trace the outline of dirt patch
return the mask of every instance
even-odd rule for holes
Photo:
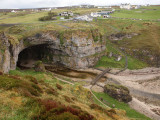
[[[153,112],[160,116],[160,108],[155,108],[150,110],[154,111]]]
[[[46,69],[50,71],[59,75],[60,75],[71,78],[83,79],[85,82],[87,78],[87,82],[89,79],[91,82],[93,78],[94,79],[98,74],[94,72],[88,71],[79,70],[75,70],[68,68],[67,68],[62,65],[60,66],[46,66]],[[99,81],[104,82],[106,80],[106,76],[105,76]]]

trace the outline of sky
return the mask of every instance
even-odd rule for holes
[[[144,5],[147,4],[160,4],[160,0],[0,0],[0,9],[11,8],[9,9],[13,8],[11,9],[20,8],[31,8],[48,7],[57,7],[68,6],[75,5],[86,4],[101,5],[105,6],[106,5],[117,5],[121,3],[130,3],[135,5],[136,4]]]

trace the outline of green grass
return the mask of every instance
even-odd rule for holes
[[[112,44],[108,42],[106,46],[107,48],[107,53],[109,54],[111,52],[115,54],[117,54],[123,56],[121,60],[120,61],[116,61],[114,57],[109,58],[108,56],[103,56],[97,63],[95,67],[111,68],[124,68],[125,66],[125,60],[126,62],[125,56],[116,49],[113,44]],[[128,69],[139,69],[144,68],[148,66],[147,64],[133,57],[128,55],[127,57],[128,59]]]
[[[45,16],[49,13],[47,12],[43,11],[45,12],[27,12],[29,13],[25,12],[9,13],[6,15],[5,15],[2,13],[0,13],[0,19],[1,19],[3,20],[0,20],[0,24],[6,24],[21,23],[41,23],[38,19],[41,17]],[[75,9],[58,9],[52,10],[53,12],[60,13],[66,11],[72,11],[73,13],[77,13],[82,15],[83,14],[88,14],[92,12],[95,12],[99,10],[105,10],[103,9],[96,9],[98,8],[88,9],[79,8]],[[61,17],[57,17],[59,21],[60,18]],[[26,15],[20,15],[24,13]],[[4,17],[6,19],[3,19]],[[11,18],[8,17],[13,17]]]
[[[116,12],[110,15],[113,17],[128,18],[145,19],[143,20],[155,20],[160,19],[160,15],[159,17],[160,11],[160,6],[158,7],[150,7],[154,10],[146,10],[151,8],[148,8],[144,9],[140,8],[142,9],[132,10],[124,10],[116,11]]]
[[[114,104],[116,108],[125,110],[126,111],[126,115],[130,118],[133,118],[143,120],[151,120],[151,119],[140,113],[135,110],[130,108],[128,104],[121,102],[120,102],[116,100],[104,93],[98,93],[94,92],[95,95],[99,98],[104,98],[102,99],[106,101],[111,104],[108,105],[110,106],[111,108],[113,104]]]
[[[8,78],[13,76],[6,75],[6,78],[3,78],[3,76],[0,76],[0,82],[5,83],[5,86],[11,86],[13,82],[16,85],[20,85],[19,87],[23,86],[23,88],[22,89],[30,91],[32,89],[27,89],[30,87],[35,87],[34,89],[38,88],[32,85],[35,84],[39,86],[43,91],[44,92],[40,92],[40,96],[36,98],[28,97],[24,97],[23,95],[17,94],[21,91],[17,91],[20,89],[16,88],[16,86],[14,90],[10,89],[10,91],[4,89],[0,89],[0,99],[1,97],[0,106],[0,111],[4,111],[0,113],[0,119],[5,120],[5,119],[10,120],[19,120],[24,119],[22,120],[27,120],[31,119],[34,115],[38,115],[41,111],[42,110],[40,104],[36,101],[39,99],[52,99],[58,101],[64,102],[65,105],[72,105],[72,103],[69,103],[65,102],[62,96],[64,95],[68,95],[68,97],[76,97],[78,100],[75,101],[76,105],[81,106],[82,104],[89,105],[92,103],[91,100],[92,97],[90,93],[87,89],[85,89],[77,84],[74,86],[63,84],[60,83],[62,82],[58,82],[62,87],[63,89],[60,91],[58,91],[59,95],[55,97],[50,95],[46,93],[44,94],[47,86],[48,89],[52,87],[55,89],[57,82],[50,74],[43,73],[39,72],[35,72],[34,70],[12,70],[11,72],[10,70],[10,75],[15,75],[14,79],[8,79]],[[148,118],[141,114],[129,108],[130,107],[126,104],[122,103],[119,102],[104,94],[94,93],[99,97],[103,97],[103,99],[108,100],[116,105],[117,108],[127,110],[127,116],[133,118],[141,118],[144,120],[143,118],[147,118],[145,120],[149,120]],[[36,78],[38,82],[38,84],[35,83],[31,81],[30,76],[28,79],[24,79],[26,75],[31,76]],[[22,82],[26,82],[29,84],[25,86],[24,87],[22,83]],[[86,109],[85,110],[92,112],[92,110],[88,108],[90,107],[85,107]],[[15,101],[17,97],[21,99],[19,101]],[[98,111],[97,110],[97,114],[103,114]],[[21,76],[21,79],[17,79],[17,78]],[[40,82],[40,80],[44,80],[44,82]],[[94,101],[98,104],[101,104],[96,101]],[[19,105],[20,106],[15,105],[15,103]],[[45,83],[49,83],[50,84],[45,84]],[[84,105],[83,107],[80,109],[83,109]],[[3,93],[4,95],[1,94]]]
[[[24,70],[20,70],[16,69],[18,70],[12,70],[8,73],[11,75],[18,75],[22,76],[31,75],[34,77],[39,78],[43,77],[38,75],[43,75],[43,73],[41,72],[37,72],[33,70],[26,70],[22,71]]]
[[[39,19],[38,21],[39,18],[47,15],[47,12],[38,12],[38,13],[23,15],[25,16],[20,16],[9,18],[5,18],[7,19],[0,20],[0,24],[6,23],[5,24],[22,23],[35,23],[39,22],[40,23]]]

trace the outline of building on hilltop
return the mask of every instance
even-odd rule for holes
[[[104,16],[102,17],[104,18],[109,18],[110,16],[108,15],[114,12],[114,10],[110,11],[105,11],[97,12],[93,12],[91,13],[91,17],[95,17],[93,18],[98,17]]]
[[[139,5],[132,5],[132,9],[138,9],[142,6]]]
[[[96,12],[92,12],[91,15],[93,17],[101,17],[101,15]]]
[[[134,9],[138,9],[142,6],[138,5],[132,5],[129,3],[130,4],[125,3],[127,4],[121,4],[120,7],[122,9],[128,9],[126,10]]]
[[[95,8],[95,5],[80,5],[80,8]]]
[[[101,9],[105,8],[106,9],[111,9],[113,7],[109,6],[98,6],[97,8]]]
[[[17,13],[18,12],[14,10],[10,11],[13,13]]]
[[[121,4],[120,7],[122,9],[126,9],[130,10],[132,7],[130,3],[129,4],[127,3],[125,4]]]
[[[63,12],[58,15],[61,16],[73,16],[74,15],[72,11],[68,12],[68,11],[64,12]]]
[[[89,15],[85,15],[83,16],[79,16],[75,18],[74,19],[74,20],[79,21],[87,21],[88,22],[93,21],[93,17],[92,17]]]

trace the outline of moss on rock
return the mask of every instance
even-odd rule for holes
[[[45,68],[42,62],[43,61],[37,61],[35,64],[35,71],[40,72],[46,72]]]
[[[132,98],[128,89],[128,88],[125,87],[121,85],[111,84],[107,84],[106,86],[105,84],[104,92],[111,96],[112,97],[118,100],[119,101],[127,103],[131,101],[132,99]]]

